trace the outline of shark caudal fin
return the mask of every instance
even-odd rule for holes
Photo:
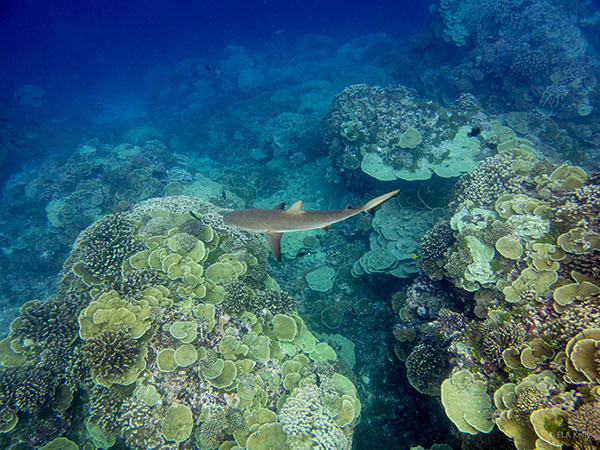
[[[370,212],[374,208],[380,205],[386,201],[399,194],[401,189],[398,189],[377,197],[370,200],[360,207],[360,211]]]

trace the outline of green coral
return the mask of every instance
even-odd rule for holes
[[[115,291],[111,291],[103,294],[96,300],[90,303],[80,314],[78,319],[79,323],[79,333],[81,338],[85,340],[93,338],[105,331],[124,331],[128,333],[135,339],[141,338],[152,325],[150,314],[151,306],[145,299],[138,302],[129,302],[124,299]]]
[[[265,449],[274,450],[290,450],[290,447],[286,443],[286,436],[282,430],[282,426],[278,423],[269,423],[262,425],[254,432],[249,436],[246,445],[247,450],[261,450]]]
[[[170,348],[165,348],[160,351],[157,355],[156,360],[158,369],[162,372],[172,372],[176,369],[178,365],[175,360],[175,350]]]
[[[60,437],[52,440],[37,449],[38,450],[78,450],[79,448],[76,443],[64,437]]]
[[[309,288],[315,291],[322,292],[326,292],[330,290],[333,286],[333,282],[335,275],[335,270],[328,266],[323,266],[310,272],[305,277],[308,284]]]
[[[504,257],[511,260],[519,260],[523,253],[523,248],[519,241],[509,236],[504,236],[496,241],[495,246],[496,250]]]
[[[298,327],[296,322],[293,317],[283,314],[276,314],[273,318],[273,331],[277,339],[285,341],[293,341],[296,336],[298,332]]]
[[[216,388],[221,389],[230,387],[234,382],[236,378],[237,374],[237,367],[235,363],[229,360],[224,360],[222,368],[219,375],[208,379],[209,383]]]
[[[184,344],[188,344],[195,340],[198,334],[198,326],[197,322],[191,321],[176,321],[170,326],[169,331],[172,336],[177,339]]]
[[[322,361],[333,360],[337,359],[337,355],[334,349],[330,346],[323,342],[321,342],[316,344],[313,350],[309,353],[309,357],[314,361]]]
[[[141,384],[135,389],[134,394],[137,399],[142,401],[148,406],[152,406],[157,404],[161,401],[162,397],[158,392],[155,386],[150,384],[146,385]]]
[[[161,433],[167,441],[174,441],[178,443],[186,440],[190,437],[194,423],[192,413],[189,407],[179,404],[172,404],[166,412],[161,429]]]
[[[464,369],[454,373],[450,378],[444,381],[441,386],[441,400],[447,415],[461,432],[470,434],[485,433],[491,432],[494,426],[492,419],[493,410],[491,400],[486,391],[487,382],[475,376],[469,370]]]
[[[189,344],[184,344],[177,348],[174,353],[173,356],[175,363],[180,367],[187,367],[195,363],[198,359],[198,353],[193,345]]]
[[[412,209],[402,208],[395,198],[386,202],[375,212],[375,216],[371,223],[373,230],[369,239],[370,248],[352,267],[352,275],[358,277],[364,274],[386,273],[401,278],[406,278],[419,271],[419,265],[414,256],[419,252],[419,245],[422,235],[431,225],[432,216],[430,211],[419,211]]]
[[[550,293],[550,288],[558,279],[558,275],[556,271],[538,271],[533,268],[527,267],[512,284],[503,288],[503,292],[507,301],[511,303],[515,303],[523,301],[525,295],[531,293],[536,300],[543,301],[543,295]]]

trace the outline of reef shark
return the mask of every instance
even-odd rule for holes
[[[395,190],[388,193],[372,199],[361,206],[334,210],[321,210],[307,211],[302,208],[302,201],[297,201],[285,210],[285,203],[281,203],[273,209],[249,209],[235,210],[225,214],[222,218],[226,224],[247,231],[261,233],[266,235],[271,252],[277,261],[281,261],[281,239],[284,233],[307,230],[320,229],[327,231],[332,224],[343,221],[362,212],[368,212],[398,194],[401,190]]]

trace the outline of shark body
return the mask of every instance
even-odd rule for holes
[[[361,206],[334,210],[323,210],[307,211],[302,208],[302,201],[298,201],[285,210],[285,203],[281,203],[273,209],[249,209],[235,210],[225,214],[222,218],[226,224],[247,231],[261,233],[266,235],[272,254],[277,260],[281,262],[281,239],[284,233],[289,232],[317,229],[328,230],[331,224],[343,221],[362,212],[367,212],[383,203],[398,194],[401,190],[396,190],[372,199]]]

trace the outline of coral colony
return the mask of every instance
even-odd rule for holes
[[[341,43],[330,37],[308,34],[295,43],[280,42],[259,50],[229,44],[209,66],[197,57],[147,71],[148,91],[143,114],[107,124],[99,114],[86,123],[55,124],[46,109],[51,90],[24,81],[11,92],[13,105],[0,116],[0,170],[30,147],[58,148],[55,153],[38,155],[9,174],[0,196],[0,448],[14,450],[275,450],[428,449],[589,450],[600,448],[600,149],[600,60],[594,47],[600,15],[590,2],[535,0],[440,0],[431,6],[429,28],[403,42],[379,32]],[[325,230],[287,231],[274,262],[265,237],[228,224],[222,217],[233,210],[266,210],[302,199],[306,210],[323,211],[355,205],[399,188],[400,192],[367,214],[352,215]],[[33,118],[19,138],[6,138],[28,114]],[[69,140],[53,139],[49,129],[68,129]]]

